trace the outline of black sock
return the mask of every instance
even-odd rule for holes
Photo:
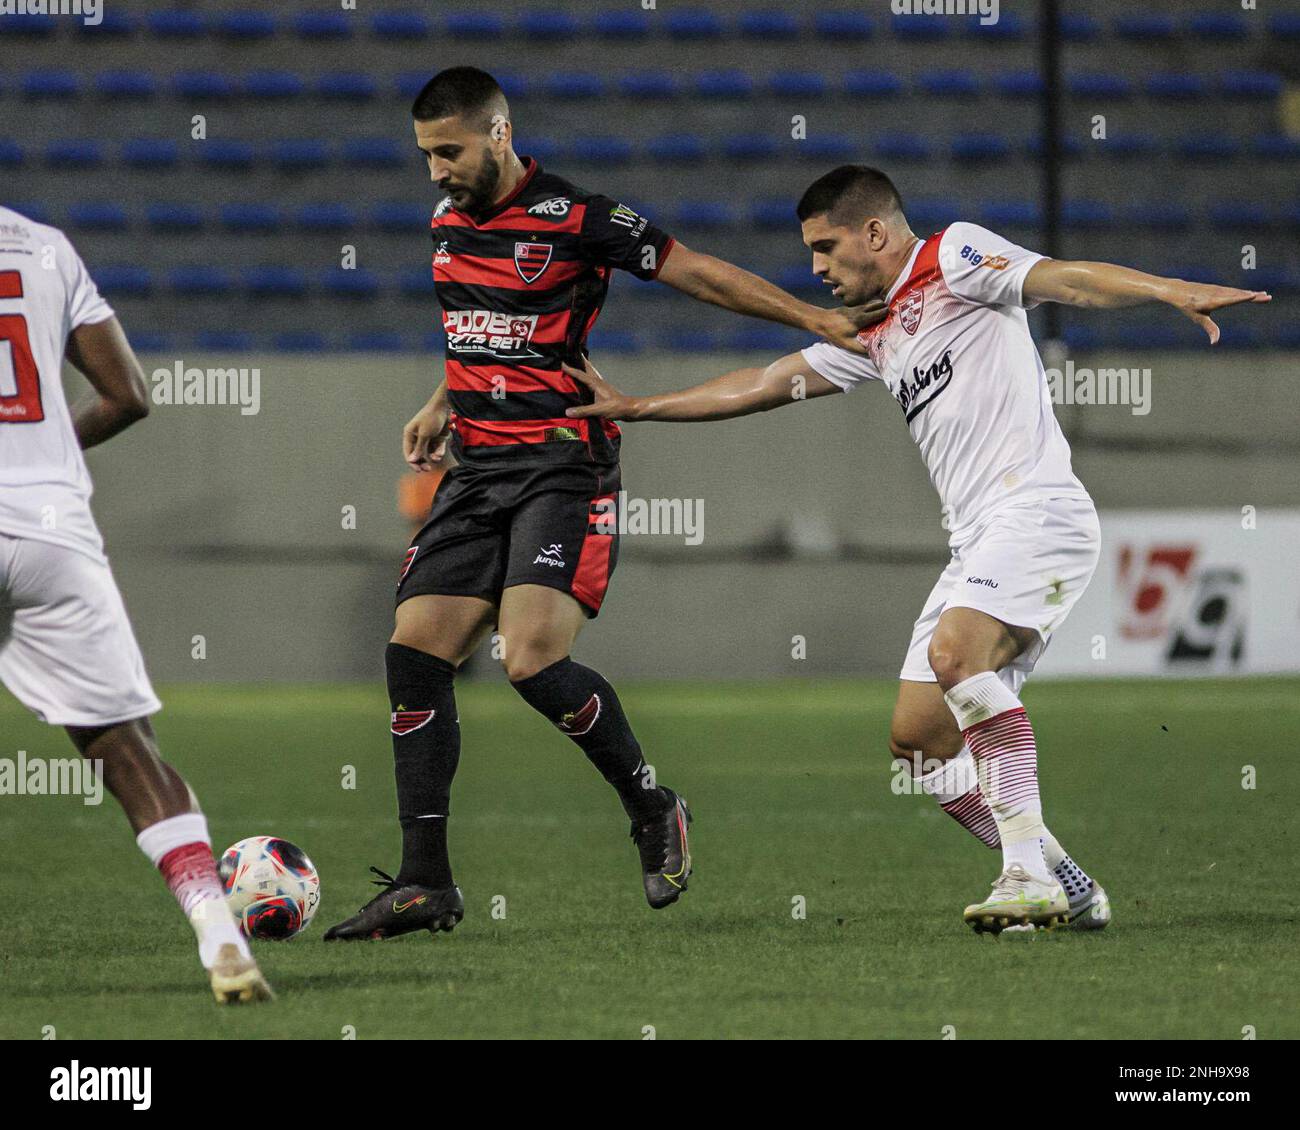
[[[450,789],[459,761],[460,733],[454,694],[455,667],[443,659],[403,645],[390,643],[386,650],[387,681],[392,711],[392,729],[399,818],[402,830],[402,861],[397,877],[400,883],[412,883],[443,889],[454,883],[446,847]]]
[[[628,815],[634,819],[643,819],[663,810],[667,799],[661,787],[645,787],[649,780],[642,753],[612,686],[598,673],[565,657],[524,680],[511,683],[523,699],[574,741],[617,792]]]

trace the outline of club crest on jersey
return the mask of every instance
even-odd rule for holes
[[[601,710],[601,701],[598,695],[593,693],[589,699],[579,710],[565,713],[556,725],[561,731],[570,736],[580,736],[589,732],[598,720]]]
[[[392,713],[391,720],[391,734],[398,736],[404,736],[425,726],[434,716],[435,710],[425,710],[415,711],[397,710]]]
[[[550,263],[553,251],[552,244],[517,242],[515,245],[514,260],[517,272],[523,281],[530,285],[539,279]]]
[[[914,335],[921,321],[923,310],[924,296],[923,291],[917,290],[910,293],[903,299],[898,308],[898,315],[901,326],[909,336]]]

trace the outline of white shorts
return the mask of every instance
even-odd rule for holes
[[[107,562],[52,543],[0,534],[0,680],[21,702],[45,722],[60,726],[96,727],[110,725],[154,714],[162,707],[150,683],[120,595]]]
[[[1099,560],[1100,530],[1095,508],[1089,499],[1061,498],[1006,507],[978,529],[964,544],[953,549],[952,559],[931,592],[916,623],[899,679],[910,681],[936,682],[926,654],[939,616],[948,607],[971,607],[1010,625],[1033,628],[1040,638],[997,674],[1016,694],[1042,655],[1051,636],[1086,589]]]

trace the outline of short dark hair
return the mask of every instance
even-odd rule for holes
[[[800,222],[817,215],[826,214],[832,223],[841,226],[861,223],[873,217],[883,217],[895,212],[902,215],[902,199],[890,178],[880,170],[863,165],[843,165],[818,178],[804,193],[797,206],[797,215]]]
[[[493,112],[502,112],[508,117],[508,106],[500,86],[490,74],[474,67],[460,66],[442,70],[428,81],[416,96],[411,108],[412,117],[419,121],[430,121],[459,114],[468,118],[483,117],[485,126],[490,123]]]

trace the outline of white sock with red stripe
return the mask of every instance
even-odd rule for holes
[[[991,670],[962,681],[944,695],[970,750],[978,772],[980,789],[995,820],[1003,850],[1004,867],[1019,865],[1036,878],[1053,881],[1044,857],[1043,840],[1047,833],[1043,821],[1037,774],[1037,753],[1033,731],[1026,713],[1017,696]]]
[[[200,957],[205,968],[210,968],[222,944],[234,944],[245,957],[249,954],[248,946],[227,905],[212,853],[205,817],[200,813],[188,813],[163,820],[143,830],[137,837],[137,844],[159,870],[172,893],[189,920],[198,940]]]
[[[989,807],[979,790],[977,770],[969,748],[963,744],[961,751],[936,769],[917,780],[925,794],[934,796],[944,811],[989,848],[996,848],[1000,846],[997,824]]]

